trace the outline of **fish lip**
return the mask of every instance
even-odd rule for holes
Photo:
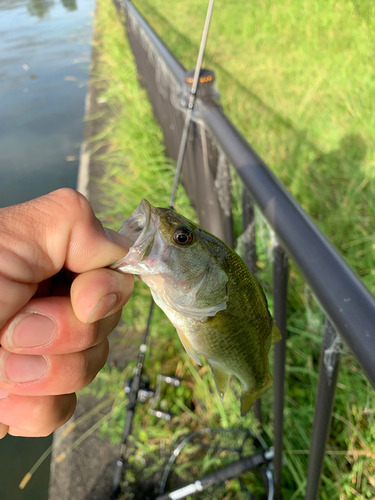
[[[152,207],[148,201],[143,198],[141,202],[131,215],[123,224],[119,232],[121,234],[129,238],[133,243],[132,248],[135,246],[139,246],[148,236],[149,231],[151,222],[156,222],[155,218],[152,217]]]
[[[119,233],[129,238],[134,243],[129,249],[128,254],[122,259],[114,263],[111,268],[120,271],[133,268],[139,265],[144,260],[144,256],[149,246],[152,242],[159,226],[159,222],[158,215],[153,207],[146,199],[142,199],[140,204],[123,224]],[[142,265],[143,270],[149,274],[151,270],[150,263],[143,262]],[[137,273],[141,274],[137,269]]]

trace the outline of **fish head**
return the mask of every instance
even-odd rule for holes
[[[219,288],[223,292],[217,301],[221,309],[226,308],[223,304],[226,292],[227,276],[218,264],[218,257],[221,253],[212,247],[216,241],[218,245],[225,245],[197,225],[171,209],[153,207],[147,200],[143,199],[141,203],[128,219],[124,223],[119,232],[134,242],[128,253],[123,259],[112,266],[119,271],[136,274],[156,293],[172,307],[185,305],[190,307],[190,312],[196,306],[212,305],[212,294],[216,295]]]
[[[171,209],[153,207],[147,200],[143,199],[139,206],[123,224],[119,233],[130,239],[133,243],[126,257],[115,266],[118,270],[139,275],[164,274],[180,282],[195,280],[204,272],[209,264],[211,255],[201,241],[201,229],[195,224]]]

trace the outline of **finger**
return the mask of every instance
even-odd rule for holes
[[[134,280],[132,275],[128,275],[108,269],[101,269],[86,272],[77,276],[72,285],[71,290],[71,294],[72,306],[76,317],[85,323],[91,323],[111,314],[124,306],[128,300],[134,288]]]
[[[45,297],[33,299],[14,317],[0,330],[1,345],[9,352],[38,355],[43,354],[64,354],[82,351],[101,343],[116,326],[121,316],[121,310],[113,314],[113,310],[118,309],[123,303],[116,304],[111,311],[100,310],[106,318],[94,323],[82,323],[73,312],[70,297]]]
[[[8,434],[9,426],[5,424],[0,421],[0,439],[1,439],[6,436],[7,432]],[[6,391],[5,391],[0,388],[0,405],[3,398],[4,400],[9,397],[9,393]],[[0,419],[1,417],[1,411],[0,413]]]
[[[2,291],[0,299],[0,327],[26,303],[36,291],[37,284],[56,274],[64,266],[71,271],[77,273],[108,266],[126,255],[126,239],[123,247],[111,241],[107,236],[100,222],[95,216],[89,203],[82,195],[71,189],[61,189],[26,203],[0,209],[1,231],[0,256],[0,287]]]
[[[0,438],[1,440],[4,436],[5,437],[9,430],[9,426],[6,425],[2,423],[0,423]]]
[[[25,431],[25,430],[14,427],[9,427],[8,425],[8,433],[10,436],[17,437],[31,437],[29,438],[38,437],[45,437],[51,434],[51,432],[49,433],[41,431],[42,432]]]
[[[0,419],[4,425],[9,426],[8,434],[22,436],[46,436],[50,434],[59,427],[63,425],[72,415],[76,406],[76,394],[67,394],[55,396],[21,396],[11,393],[7,399],[0,399]]]
[[[0,297],[0,328],[4,325],[8,318],[14,315],[21,307],[27,303],[37,290],[37,284],[18,283],[1,275],[1,262],[4,252],[2,252],[0,247],[0,288],[1,292]]]
[[[65,394],[75,392],[88,385],[104,365],[108,355],[108,341],[106,338],[102,343],[82,352],[59,355],[30,355],[11,353],[2,348],[0,350],[0,388],[12,394],[36,396]]]

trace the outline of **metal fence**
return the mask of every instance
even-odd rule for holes
[[[352,351],[371,383],[375,388],[375,300],[361,282],[226,116],[218,104],[213,71],[204,71],[201,75],[183,166],[182,182],[197,212],[201,225],[234,247],[229,171],[228,162],[236,169],[244,185],[242,200],[244,229],[248,236],[245,245],[245,260],[250,270],[256,274],[256,254],[254,226],[254,200],[275,232],[277,239],[274,249],[273,278],[274,316],[283,338],[275,347],[274,380],[274,441],[275,455],[274,464],[275,500],[281,500],[285,362],[286,358],[286,315],[289,257],[296,263],[327,315],[321,351],[317,394],[307,477],[306,500],[313,500],[318,498],[325,448],[328,435],[339,366],[338,332]],[[142,84],[147,90],[157,119],[163,131],[167,156],[176,160],[186,112],[192,77],[158,37],[134,7],[128,0],[114,0],[121,14],[126,14],[123,18]],[[255,413],[260,416],[259,403]]]

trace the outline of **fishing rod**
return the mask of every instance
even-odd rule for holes
[[[169,206],[173,210],[178,186],[180,179],[184,156],[186,149],[188,130],[190,125],[198,86],[202,63],[208,35],[209,28],[211,20],[214,3],[214,0],[210,0],[209,3],[204,26],[197,61],[194,74],[192,86],[190,90],[190,94],[187,111],[185,119],[183,131],[180,144],[176,167],[176,172]]]
[[[128,395],[129,401],[127,407],[126,418],[121,443],[119,458],[116,460],[112,484],[111,495],[111,500],[116,500],[121,492],[121,483],[125,471],[127,442],[132,430],[132,426],[136,405],[140,395],[140,389],[144,390],[141,399],[145,399],[149,396],[153,397],[153,401],[150,413],[158,417],[169,421],[171,417],[168,413],[155,409],[160,393],[161,380],[178,387],[180,380],[176,377],[169,377],[159,374],[156,392],[150,391],[148,387],[141,387],[144,360],[147,349],[147,343],[154,307],[154,302],[152,298],[151,300],[147,324],[144,334],[143,341],[140,347],[136,369],[133,377],[129,384],[125,386],[125,391]],[[180,143],[172,192],[169,205],[170,209],[174,209],[175,201],[178,187],[180,180],[183,162],[185,154],[189,128],[191,121],[201,69],[206,44],[215,0],[209,0],[209,2],[199,50],[192,86],[190,92],[189,102]]]
[[[207,490],[209,488],[220,485],[227,481],[238,477],[242,474],[260,467],[264,465],[268,466],[271,462],[274,456],[274,449],[270,449],[265,451],[261,451],[243,458],[237,461],[215,470],[204,477],[197,480],[189,484],[171,492],[157,496],[155,500],[172,500],[183,499],[193,494]],[[270,481],[268,500],[273,500],[273,482]],[[248,497],[252,500],[255,500],[253,496],[249,493]]]
[[[176,446],[170,456],[164,471],[160,486],[159,493],[155,500],[173,500],[182,499],[193,494],[221,484],[227,481],[238,477],[245,472],[258,468],[260,468],[266,478],[268,494],[267,500],[273,500],[274,493],[273,474],[273,466],[274,448],[268,448],[263,438],[247,429],[212,429],[206,428],[192,433],[183,439],[178,446]],[[234,440],[235,434],[243,434],[244,436],[240,448],[231,446],[215,446],[215,450],[219,452],[235,452],[239,454],[240,459],[216,470],[203,477],[196,480],[182,487],[168,493],[164,493],[166,484],[173,465],[186,445],[194,441],[197,436],[201,438],[208,435],[226,435],[232,435]],[[245,443],[247,439],[252,439],[252,444],[261,449],[251,455],[243,456]],[[248,490],[244,487],[240,481],[241,488],[247,495],[250,500],[255,500]],[[202,440],[198,444],[202,447],[206,447]]]
[[[152,299],[151,301],[146,328],[144,334],[143,341],[140,347],[137,366],[128,391],[126,391],[126,384],[125,386],[125,390],[128,394],[129,401],[126,410],[126,418],[122,436],[119,457],[116,459],[111,492],[111,500],[116,500],[121,492],[121,482],[124,475],[124,469],[126,460],[125,456],[127,447],[128,439],[131,433],[135,409],[137,403],[140,386],[144,360],[147,349],[147,339],[149,332],[154,306],[154,302]]]

